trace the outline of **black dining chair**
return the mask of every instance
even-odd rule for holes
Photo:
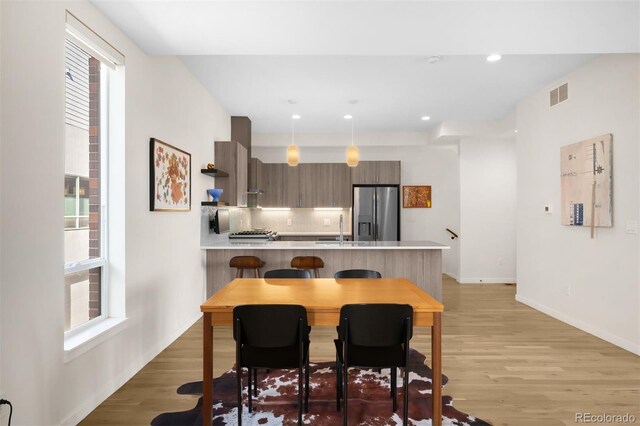
[[[382,275],[378,271],[363,269],[351,269],[338,271],[334,274],[334,279],[347,278],[382,278]]]
[[[302,409],[303,375],[305,379],[304,392],[304,409],[308,413],[309,385],[309,339],[306,307],[299,305],[241,305],[235,307],[233,311],[234,326],[233,337],[236,342],[236,360],[238,415],[238,426],[242,425],[242,368],[247,368],[249,372],[258,368],[298,368],[298,425],[302,424]],[[251,380],[249,376],[248,385],[248,411],[252,413],[252,397]]]
[[[409,346],[409,342],[412,337],[412,325],[413,309],[411,305],[395,304],[349,304],[342,307],[340,313],[339,338],[335,340],[337,385],[336,404],[339,412],[341,397],[343,401],[344,426],[347,426],[348,412],[348,367],[369,368],[391,368],[390,381],[393,413],[397,410],[397,368],[404,368],[403,421],[406,426],[408,421]]]
[[[307,279],[311,279],[311,274],[308,270],[294,269],[274,269],[264,273],[264,279],[271,278],[282,278]]]
[[[378,271],[363,269],[350,269],[346,270],[337,271],[334,275],[334,279],[349,278],[377,279],[382,278],[381,274]],[[340,329],[337,325],[336,330]]]

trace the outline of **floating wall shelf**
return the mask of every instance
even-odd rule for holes
[[[201,206],[228,206],[228,204],[224,202],[204,201],[202,203],[201,201]]]
[[[218,169],[201,169],[201,173],[207,175],[211,177],[229,177],[228,173]]]

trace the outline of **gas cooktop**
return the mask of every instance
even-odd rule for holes
[[[229,239],[250,239],[265,240],[269,240],[273,241],[279,239],[277,232],[266,229],[253,229],[255,230],[237,232],[229,234]]]

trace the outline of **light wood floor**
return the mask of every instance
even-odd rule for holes
[[[576,412],[617,414],[632,413],[640,424],[640,358],[515,301],[515,286],[501,285],[460,285],[444,275],[443,280],[443,296],[445,307],[443,319],[443,373],[450,378],[442,394],[454,396],[454,407],[498,425],[573,425]],[[176,388],[183,383],[201,379],[202,364],[201,345],[202,337],[201,322],[198,322],[81,422],[86,425],[97,424],[122,425],[147,424],[160,412],[187,410],[195,405],[197,397],[176,395]],[[228,328],[215,328],[214,333],[214,375],[218,375],[232,367],[235,347]],[[332,344],[335,327],[313,327],[311,357],[317,361],[334,359]],[[428,355],[430,346],[429,329],[416,329],[412,343],[413,347]]]

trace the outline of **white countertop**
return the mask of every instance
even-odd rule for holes
[[[348,249],[362,249],[366,250],[375,249],[398,249],[437,250],[450,249],[450,247],[445,245],[430,241],[388,241],[366,242],[344,242],[342,245],[336,242],[323,241],[319,242],[311,241],[223,241],[200,247],[203,249],[249,249],[290,250],[317,250]]]
[[[308,232],[298,231],[277,231],[278,235],[283,236],[320,236],[337,237],[341,234],[337,231],[333,232]],[[351,232],[346,232],[342,235],[347,236],[352,236]]]

